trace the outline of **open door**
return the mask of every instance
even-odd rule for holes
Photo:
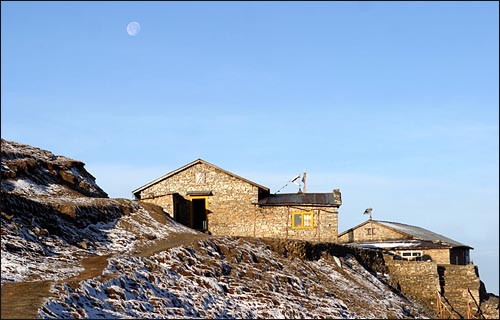
[[[191,228],[201,231],[207,231],[207,197],[190,197],[191,203]]]

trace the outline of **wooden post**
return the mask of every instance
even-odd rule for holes
[[[437,301],[436,305],[438,309],[439,318],[441,319],[443,318],[442,315],[442,307],[441,302],[440,295],[438,291],[436,291],[437,295]]]
[[[288,205],[287,207],[287,211],[286,215],[287,213],[286,226],[286,239],[288,239],[288,230],[290,221],[294,222],[293,221],[293,219],[294,218],[290,219],[290,209]]]
[[[470,305],[470,298],[468,295],[467,308],[467,317],[468,319],[472,319],[472,313]]]
[[[303,188],[303,192],[306,193],[306,172],[304,169],[303,178],[303,184],[304,184]]]

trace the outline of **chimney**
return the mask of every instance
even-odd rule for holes
[[[334,202],[338,204],[340,206],[342,203],[341,194],[340,189],[333,189],[333,194]]]

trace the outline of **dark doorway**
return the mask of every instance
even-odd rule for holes
[[[182,224],[189,227],[190,225],[190,201],[178,194],[174,194],[173,200],[174,212],[174,220],[181,223]]]
[[[192,228],[196,230],[201,230],[205,231],[206,229],[206,222],[207,218],[206,211],[206,200],[205,198],[202,198],[198,199],[192,199]]]

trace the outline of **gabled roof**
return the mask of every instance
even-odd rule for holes
[[[193,166],[199,164],[204,164],[210,166],[227,174],[250,184],[266,191],[269,191],[269,188],[263,186],[242,177],[221,168],[201,159],[198,159],[181,167],[162,176],[136,189],[132,191],[134,195],[139,192],[159,182],[172,176]]]
[[[370,222],[378,224],[385,227],[416,240],[421,240],[434,242],[447,244],[451,247],[464,247],[473,248],[454,240],[431,231],[423,228],[411,225],[394,222],[373,220],[367,220],[361,224],[345,231],[340,234],[339,233],[339,237]]]
[[[305,205],[328,206],[338,206],[341,204],[334,199],[333,193],[290,193],[288,194],[273,194],[259,201],[258,204],[262,206],[270,206],[275,205],[279,206],[286,205]]]

